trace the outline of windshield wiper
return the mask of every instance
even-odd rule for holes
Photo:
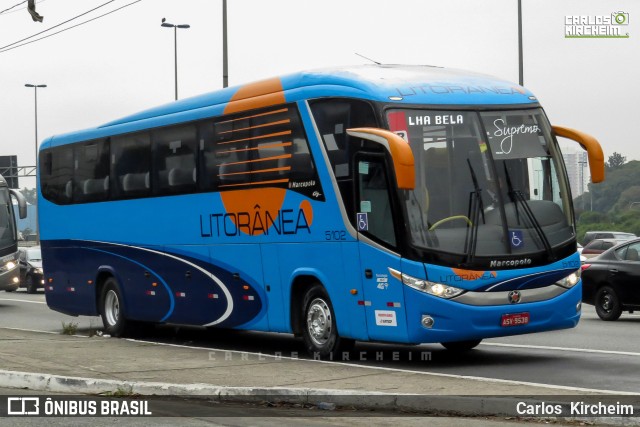
[[[509,196],[513,200],[517,223],[520,224],[520,216],[518,208],[518,203],[522,204],[522,209],[531,226],[536,232],[549,257],[553,258],[553,251],[547,237],[534,214],[526,198],[521,190],[513,188],[510,176],[506,164],[503,164]]]

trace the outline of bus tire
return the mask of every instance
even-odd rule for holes
[[[441,345],[450,351],[457,352],[461,352],[468,351],[474,348],[482,342],[481,338],[476,340],[467,340],[463,341],[445,342],[441,343]]]
[[[338,333],[336,322],[335,313],[328,294],[323,286],[317,283],[308,290],[303,298],[301,323],[302,334],[306,350],[311,356],[323,358],[332,357],[341,350],[353,345],[353,340],[341,338]]]
[[[124,335],[128,325],[127,321],[122,310],[123,304],[123,299],[116,279],[110,276],[104,283],[100,300],[100,312],[104,327],[104,334],[110,335],[116,337],[120,337]]]

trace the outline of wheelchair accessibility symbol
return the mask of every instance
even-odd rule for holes
[[[357,221],[358,231],[368,231],[368,217],[367,213],[357,213]]]
[[[524,243],[524,239],[523,232],[520,230],[509,231],[510,235],[510,239],[511,245],[513,248],[517,248],[521,247]]]

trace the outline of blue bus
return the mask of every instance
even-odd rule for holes
[[[72,315],[102,316],[106,333],[121,337],[139,322],[195,325],[288,333],[302,338],[309,353],[325,357],[363,340],[405,343],[442,343],[447,349],[469,350],[486,338],[575,327],[581,314],[581,284],[572,199],[557,135],[573,139],[588,151],[593,182],[604,179],[604,158],[597,140],[581,132],[551,125],[534,95],[522,87],[484,75],[435,67],[371,65],[296,73],[181,100],[77,132],[51,137],[42,143],[39,155],[39,208],[47,303],[53,310]]]

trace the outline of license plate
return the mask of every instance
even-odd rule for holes
[[[529,323],[530,317],[529,312],[524,313],[506,314],[502,315],[501,322],[501,327],[520,326],[525,325]]]

